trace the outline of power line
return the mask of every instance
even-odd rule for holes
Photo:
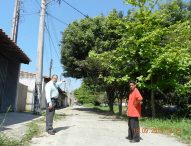
[[[78,9],[73,6],[64,0],[62,0],[62,1],[72,8],[85,17],[88,18],[88,15],[86,15]]]
[[[55,37],[57,42],[59,42],[59,41],[56,29],[54,23],[51,19],[49,19],[53,30],[54,34]]]
[[[51,14],[47,12],[45,13],[59,22],[67,26],[69,25],[65,22],[56,17]]]
[[[54,43],[49,30],[47,27],[46,22],[45,23],[45,27],[47,31],[51,41],[54,49],[58,58],[60,58],[57,51]]]
[[[28,13],[25,12],[20,14],[23,15],[30,15],[39,14],[39,12],[28,12],[30,13],[26,12]]]
[[[52,58],[52,54],[51,41],[49,36],[49,44],[50,54],[51,60]],[[47,23],[47,27],[49,30],[49,25]],[[47,21],[48,23],[48,18]],[[46,16],[46,18],[47,18],[47,17]]]

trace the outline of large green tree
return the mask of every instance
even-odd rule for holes
[[[128,82],[130,78],[138,81],[138,85],[146,90],[150,91],[151,102],[152,108],[152,112],[153,118],[155,115],[155,96],[156,92],[160,92],[163,97],[168,92],[176,92],[181,89],[181,91],[187,91],[182,89],[186,84],[187,90],[190,84],[190,46],[190,20],[186,21],[185,16],[188,20],[189,16],[184,14],[189,12],[185,12],[184,8],[181,8],[180,1],[175,1],[168,4],[168,7],[162,7],[162,9],[152,12],[145,6],[146,2],[144,1],[139,6],[141,7],[141,11],[131,12],[128,17],[127,21],[119,22],[126,26],[124,31],[122,40],[119,46],[116,50],[108,51],[101,54],[97,54],[93,50],[90,54],[90,57],[95,58],[106,68],[111,71],[110,74],[105,75],[103,74],[100,75],[105,81],[111,84],[122,85]],[[131,3],[136,5],[139,4],[135,1],[131,1]]]
[[[102,53],[106,51],[113,50],[117,48],[119,43],[122,36],[119,30],[125,31],[122,29],[123,25],[119,25],[118,22],[123,17],[121,13],[119,13],[114,9],[109,16],[105,17],[106,16],[101,16],[93,18],[86,18],[79,21],[76,21],[69,25],[67,29],[63,33],[62,45],[61,56],[62,57],[61,61],[64,66],[64,70],[66,71],[65,76],[68,76],[78,78],[82,78],[87,80],[93,84],[98,84],[103,87],[106,91],[108,95],[109,103],[110,107],[110,111],[113,112],[114,92],[115,86],[108,84],[98,77],[101,72],[105,74],[109,74],[110,70],[107,70],[107,68],[103,68],[100,63],[95,60],[88,57],[89,52],[93,50],[98,54]]]

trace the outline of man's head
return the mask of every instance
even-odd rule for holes
[[[57,82],[58,78],[59,77],[55,74],[53,75],[52,76],[52,80],[55,84]]]
[[[136,84],[135,81],[130,81],[129,84],[131,92],[132,91],[136,88]]]

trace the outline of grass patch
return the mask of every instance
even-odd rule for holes
[[[3,134],[0,134],[0,146],[22,146],[21,142],[18,140],[14,140],[8,137]]]
[[[25,145],[35,136],[36,136],[40,135],[41,131],[40,132],[40,128],[36,122],[31,122],[28,124],[28,128],[25,135],[23,137],[21,141],[22,144]]]
[[[57,114],[55,113],[54,117],[54,121],[57,121],[62,119],[65,118],[66,115],[64,114]]]
[[[191,120],[189,119],[177,119],[179,118],[167,119],[163,118],[163,119],[141,118],[140,121],[141,125],[149,129],[155,133],[160,133],[174,136],[178,138],[178,139],[183,141],[184,142],[191,144]]]

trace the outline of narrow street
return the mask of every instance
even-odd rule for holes
[[[142,140],[138,143],[131,143],[126,138],[128,134],[128,126],[127,122],[116,119],[112,116],[105,115],[104,113],[98,113],[91,109],[78,106],[74,106],[67,109],[56,111],[59,113],[66,114],[66,118],[55,123],[54,124],[55,129],[57,132],[54,136],[45,134],[41,137],[33,138],[31,142],[31,146],[49,146],[47,145],[56,146],[126,146],[130,145],[151,146],[172,146],[170,145],[177,146],[187,146],[181,143],[174,138],[166,135],[146,133],[146,134],[141,133]]]

